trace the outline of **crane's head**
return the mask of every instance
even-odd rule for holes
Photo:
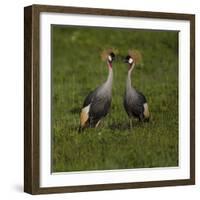
[[[109,68],[112,68],[112,63],[115,59],[116,56],[114,55],[118,52],[117,51],[116,49],[109,48],[111,49],[107,49],[102,52],[101,55],[102,60],[107,62]]]
[[[111,63],[115,60],[115,54],[112,52],[111,51],[108,55],[107,60],[110,64]]]
[[[129,50],[128,55],[124,58],[124,62],[127,63],[128,63],[129,67],[129,69],[133,68],[135,64],[137,64],[141,63],[142,59],[142,56],[139,50],[135,50],[135,49],[133,50]]]
[[[127,55],[124,60],[124,62],[130,64],[128,65],[132,65],[134,63],[134,59],[129,55]]]

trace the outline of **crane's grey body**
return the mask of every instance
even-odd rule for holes
[[[145,119],[144,118],[144,104],[147,103],[146,99],[143,94],[137,91],[133,88],[129,90],[128,89],[125,93],[124,100],[124,107],[129,117],[135,117],[140,119],[141,120]]]
[[[93,91],[89,93],[87,97],[85,99],[83,105],[82,112],[83,114],[83,112],[87,114],[87,118],[88,119],[84,120],[88,125],[90,127],[94,127],[98,124],[100,120],[108,114],[111,105],[112,95],[112,91],[113,73],[112,68],[109,68],[109,72],[107,80],[104,84],[97,88]]]
[[[126,85],[126,89],[124,97],[124,107],[129,117],[135,117],[142,121],[145,119],[149,119],[149,114],[147,101],[145,97],[142,93],[138,91],[133,87],[132,88],[131,79],[131,73],[134,67],[134,65],[129,69],[128,73]]]

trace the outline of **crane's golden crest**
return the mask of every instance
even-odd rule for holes
[[[106,49],[101,52],[101,58],[104,62],[105,61],[108,59],[111,59],[110,62],[112,59],[110,55],[110,58],[109,57],[109,55],[113,52],[115,55],[118,54],[118,50],[114,48],[108,48],[110,49]]]
[[[140,51],[136,49],[131,49],[133,50],[129,50],[128,53],[131,58],[133,58],[133,59],[135,63],[136,64],[140,64],[142,61],[142,55]]]

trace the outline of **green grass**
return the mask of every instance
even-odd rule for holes
[[[178,166],[178,53],[178,33],[170,31],[143,31],[116,29],[90,28],[56,26],[52,26],[52,101],[52,133],[53,145],[52,150],[53,172],[115,169],[136,168]],[[135,67],[132,77],[133,85],[146,96],[151,114],[151,119],[149,123],[139,123],[136,119],[133,130],[129,131],[129,121],[123,107],[123,97],[127,72],[127,67],[124,63],[118,62],[113,63],[114,77],[112,106],[110,112],[102,122],[99,128],[95,129],[87,129],[82,135],[77,132],[79,124],[79,113],[84,100],[87,94],[105,81],[107,77],[107,68],[105,63],[101,59],[100,55],[102,50],[109,47],[118,48],[120,55],[126,55],[129,49],[136,49],[140,50],[143,56],[142,63]]]

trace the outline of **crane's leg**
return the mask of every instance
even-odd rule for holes
[[[95,126],[96,129],[99,125],[101,121],[100,119]]]

